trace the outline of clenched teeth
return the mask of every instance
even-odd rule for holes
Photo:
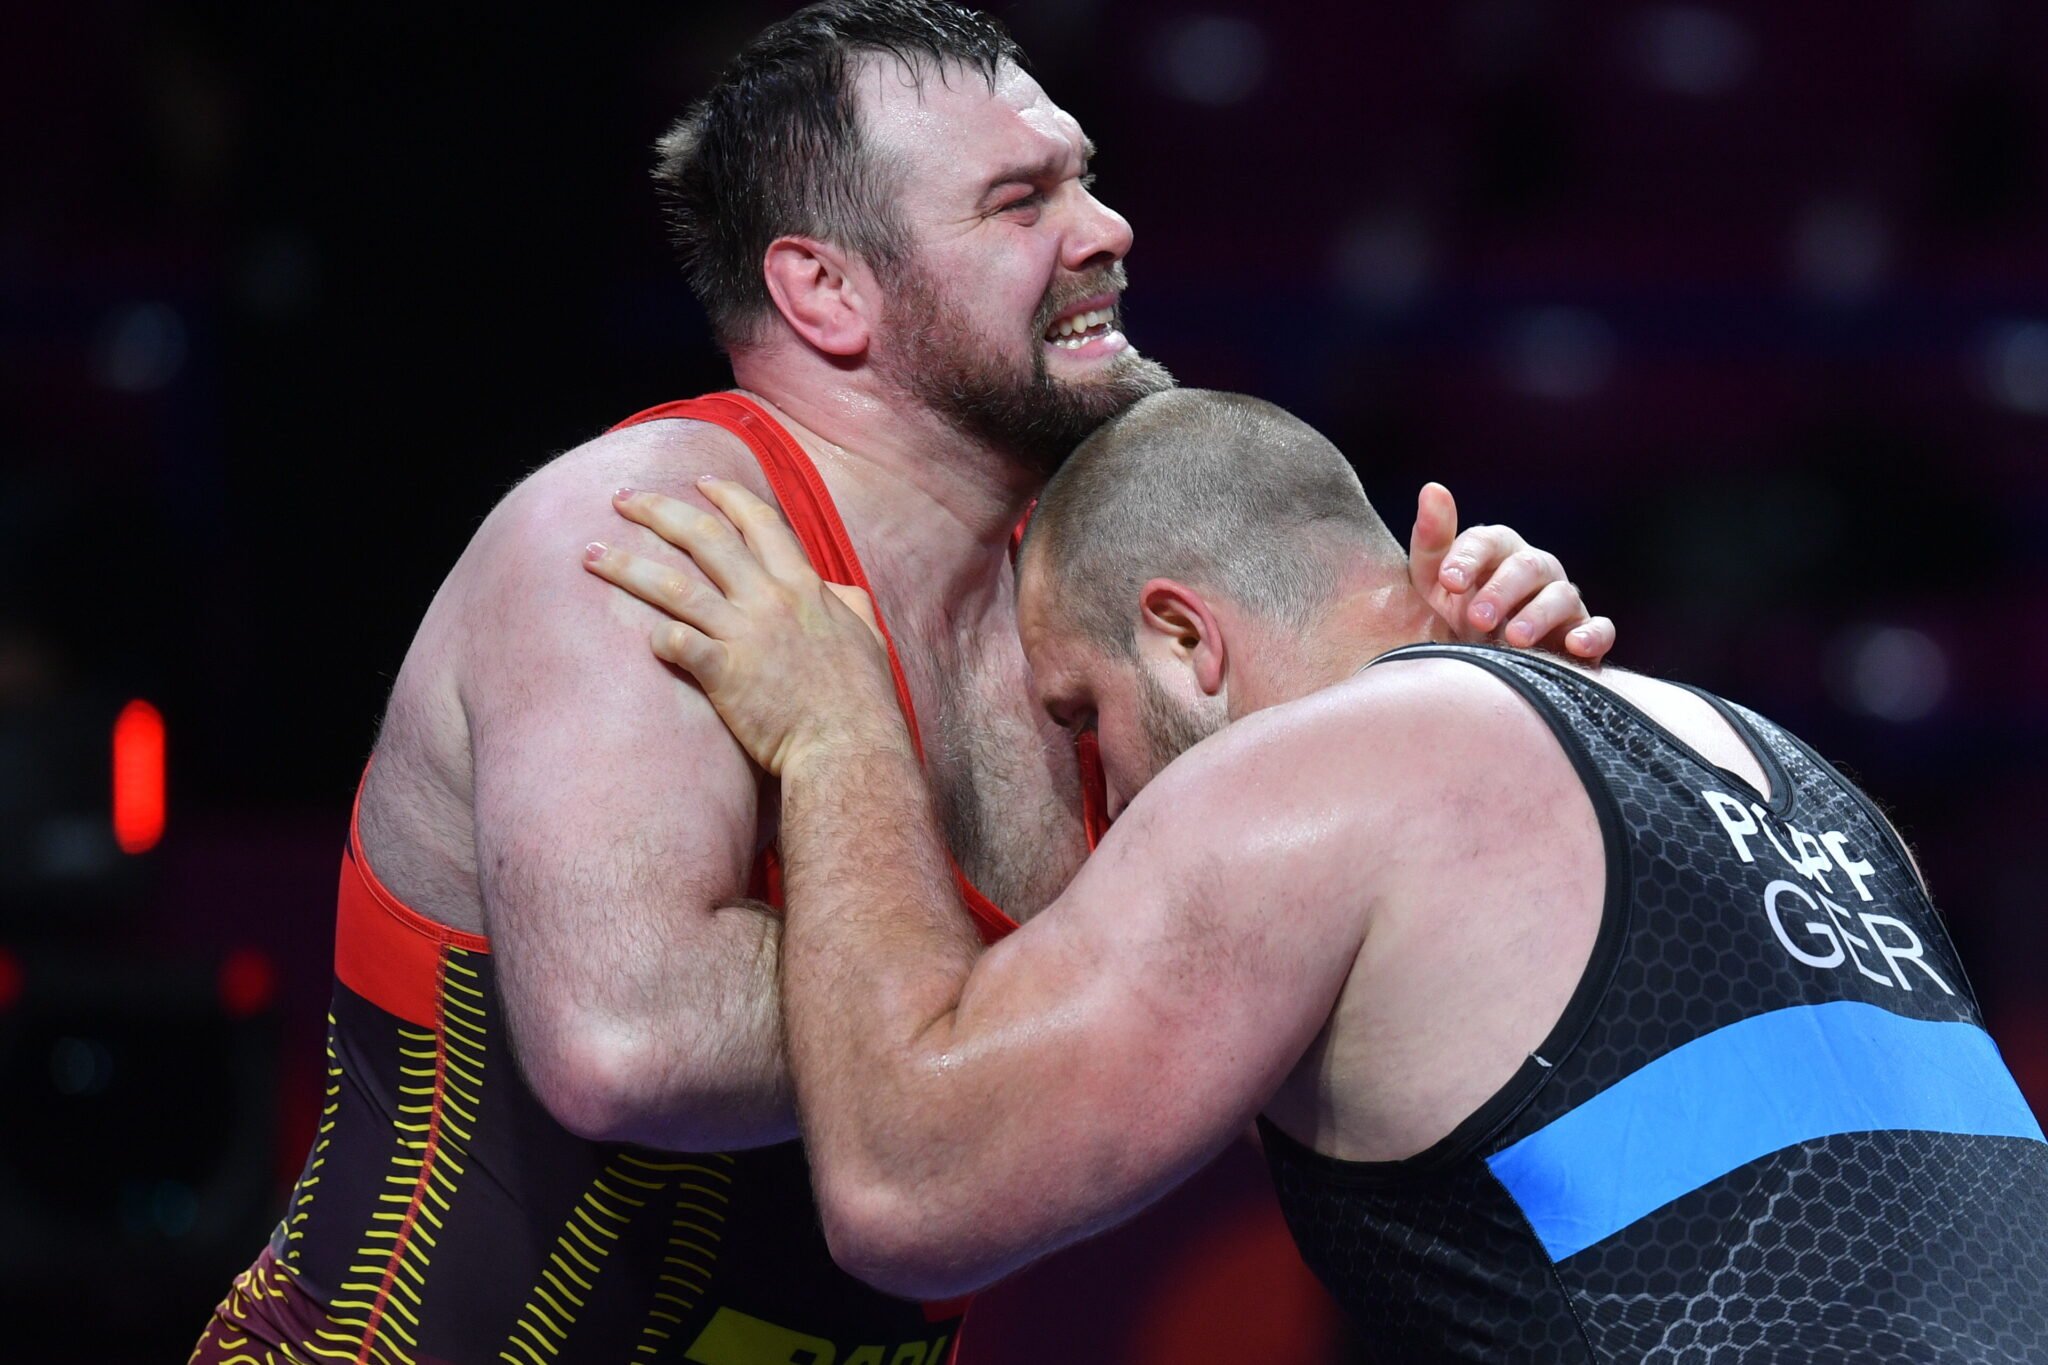
[[[1109,307],[1085,312],[1062,319],[1047,332],[1046,339],[1059,344],[1063,339],[1079,336],[1100,327],[1107,327],[1113,320],[1114,310]]]

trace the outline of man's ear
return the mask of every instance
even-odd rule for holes
[[[804,237],[784,236],[769,244],[763,259],[764,279],[773,304],[792,329],[808,344],[827,355],[850,358],[863,354],[870,343],[873,319],[870,315],[876,298],[870,273],[832,243]]]
[[[1214,611],[1202,594],[1172,579],[1154,578],[1141,588],[1139,650],[1162,653],[1189,669],[1198,688],[1205,696],[1219,695],[1227,676],[1227,656],[1223,634]]]

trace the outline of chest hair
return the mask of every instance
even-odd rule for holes
[[[1059,893],[1085,854],[1077,768],[1071,746],[1056,728],[1039,718],[1030,698],[1023,656],[1011,626],[989,624],[963,630],[947,620],[909,620],[904,665],[917,706],[927,763],[948,845],[974,885],[1015,919],[1028,919]]]

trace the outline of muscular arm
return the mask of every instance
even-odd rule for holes
[[[593,582],[578,566],[582,545],[600,534],[616,540],[622,528],[609,510],[609,492],[632,471],[649,478],[650,455],[613,436],[623,455],[594,469],[546,471],[510,497],[479,533],[463,567],[463,618],[477,640],[460,667],[459,695],[472,740],[477,877],[512,1040],[527,1080],[556,1119],[583,1136],[670,1148],[717,1149],[778,1141],[795,1133],[774,987],[779,923],[743,897],[755,852],[757,775],[702,695],[646,661],[645,632],[652,613]],[[716,447],[681,452],[720,467]],[[647,550],[694,574],[649,536]]]
[[[784,1006],[800,1108],[834,1257],[863,1278],[895,1293],[947,1295],[985,1284],[1042,1254],[1120,1221],[1189,1176],[1243,1129],[1322,1028],[1362,939],[1361,859],[1331,855],[1352,843],[1358,812],[1340,811],[1299,779],[1311,753],[1278,717],[1254,717],[1185,755],[1135,800],[1065,894],[1024,928],[981,956],[950,884],[922,775],[899,725],[794,756],[784,770],[782,837],[790,912],[783,947]]]
[[[881,644],[848,610],[866,607],[860,593],[820,582],[770,508],[726,485],[705,490],[748,539],[744,548],[723,519],[681,503],[662,508],[662,535],[688,549],[716,587],[690,588],[629,553],[592,558],[591,569],[678,618],[654,632],[656,653],[689,670],[755,760],[782,779],[781,841],[789,917],[781,946],[786,1030],[824,1228],[836,1259],[861,1278],[898,1294],[946,1298],[1131,1214],[1198,1168],[1264,1104],[1322,1027],[1362,941],[1367,864],[1358,803],[1323,798],[1339,746],[1290,726],[1308,703],[1248,718],[1182,756],[1140,794],[1063,895],[1022,929],[983,956],[956,895],[924,776],[897,705]]]
[[[715,586],[693,587],[627,552],[594,556],[591,570],[677,618],[654,631],[655,653],[689,671],[757,762],[783,779],[781,836],[790,918],[782,949],[786,1031],[827,1234],[838,1258],[865,1279],[897,1292],[940,1296],[971,1287],[1129,1214],[1190,1173],[1263,1104],[1322,1026],[1362,941],[1369,849],[1398,846],[1361,825],[1390,807],[1363,808],[1348,770],[1329,766],[1358,717],[1319,737],[1294,729],[1321,701],[1249,718],[1183,756],[1142,793],[1065,893],[1021,931],[981,958],[951,883],[923,774],[898,714],[879,642],[847,611],[867,608],[860,593],[820,582],[774,510],[730,484],[703,487],[725,517],[661,498],[627,498],[620,510],[689,552]],[[1341,809],[1315,793],[1351,789]]]

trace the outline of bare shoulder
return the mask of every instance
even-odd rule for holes
[[[1559,784],[1577,785],[1570,761],[1544,716],[1514,687],[1495,674],[1466,660],[1439,656],[1398,659],[1376,664],[1308,701],[1328,705],[1329,744],[1350,746],[1349,752],[1370,766],[1371,781],[1411,809],[1428,809],[1436,822],[1467,816],[1489,821],[1501,817],[1504,807],[1551,799]]]
[[[476,864],[477,830],[492,836],[532,829],[562,832],[576,823],[565,809],[598,809],[597,798],[640,793],[642,815],[661,810],[691,814],[702,826],[722,821],[752,838],[756,783],[708,702],[655,659],[647,642],[654,614],[584,571],[581,548],[593,539],[624,543],[693,573],[677,552],[613,511],[612,492],[623,485],[693,496],[697,475],[761,479],[745,443],[719,427],[687,420],[661,420],[603,434],[550,460],[511,489],[481,524],[427,610],[392,689],[361,808],[364,844],[381,877],[414,906],[471,930],[485,927]]]
[[[1152,782],[1121,818],[1230,846],[1230,858],[1261,863],[1267,854],[1281,856],[1298,876],[1321,849],[1339,870],[1362,871],[1360,857],[1405,856],[1421,842],[1414,832],[1426,826],[1431,844],[1443,844],[1461,825],[1483,826],[1529,812],[1509,809],[1554,799],[1559,782],[1576,779],[1544,720],[1506,684],[1483,670],[1451,659],[1424,658],[1388,662],[1307,696],[1245,717],[1183,754]]]
[[[532,562],[530,551],[566,538],[573,550],[596,538],[611,540],[636,532],[651,550],[661,542],[617,516],[611,507],[612,494],[621,487],[641,488],[679,497],[696,497],[695,480],[705,474],[738,481],[766,496],[765,482],[748,448],[737,436],[715,425],[692,420],[673,419],[652,421],[605,433],[546,462],[513,487],[486,518],[459,568],[502,569]]]
[[[467,753],[457,744],[462,726],[457,690],[478,664],[522,653],[522,647],[564,633],[588,640],[592,630],[631,616],[580,568],[581,549],[587,542],[631,537],[638,552],[681,558],[660,540],[615,514],[611,493],[625,485],[691,495],[699,473],[741,479],[761,477],[744,443],[722,428],[695,421],[663,420],[605,433],[548,461],[512,487],[485,518],[435,594],[400,671],[379,745],[380,755],[418,730],[431,734],[453,765],[467,767]],[[492,636],[488,649],[479,649],[479,631]]]
[[[583,548],[594,540],[619,545],[645,557],[670,562],[681,573],[697,573],[686,557],[651,533],[621,517],[613,507],[613,492],[627,486],[702,501],[695,482],[704,473],[735,480],[766,496],[765,480],[745,444],[721,427],[691,420],[659,420],[605,433],[550,460],[513,487],[483,521],[443,588],[457,637],[487,633],[496,659],[519,659],[525,642],[544,647],[550,638],[583,645],[602,637],[644,656],[652,612],[591,577],[582,567]]]
[[[679,575],[698,573],[683,554],[614,511],[613,493],[627,486],[702,500],[695,480],[708,473],[752,484],[764,482],[745,444],[716,425],[684,420],[660,420],[606,433],[548,462],[512,489],[483,522],[442,591],[448,606],[446,670],[464,715],[478,770],[523,771],[547,750],[554,732],[573,733],[583,761],[568,769],[574,754],[555,755],[563,790],[611,783],[623,789],[665,789],[678,783],[730,793],[751,810],[754,786],[750,771],[707,701],[652,654],[649,637],[658,613],[586,571],[583,547],[600,540],[673,565]],[[690,757],[659,764],[647,746],[664,744]]]
[[[1176,768],[1194,758],[1188,776],[1224,799],[1250,782],[1261,792],[1316,785],[1348,786],[1361,779],[1393,798],[1441,784],[1447,774],[1477,755],[1496,762],[1504,753],[1537,747],[1549,737],[1544,721],[1508,686],[1486,671],[1446,657],[1389,661],[1363,670],[1344,681],[1241,719],[1184,756]]]

